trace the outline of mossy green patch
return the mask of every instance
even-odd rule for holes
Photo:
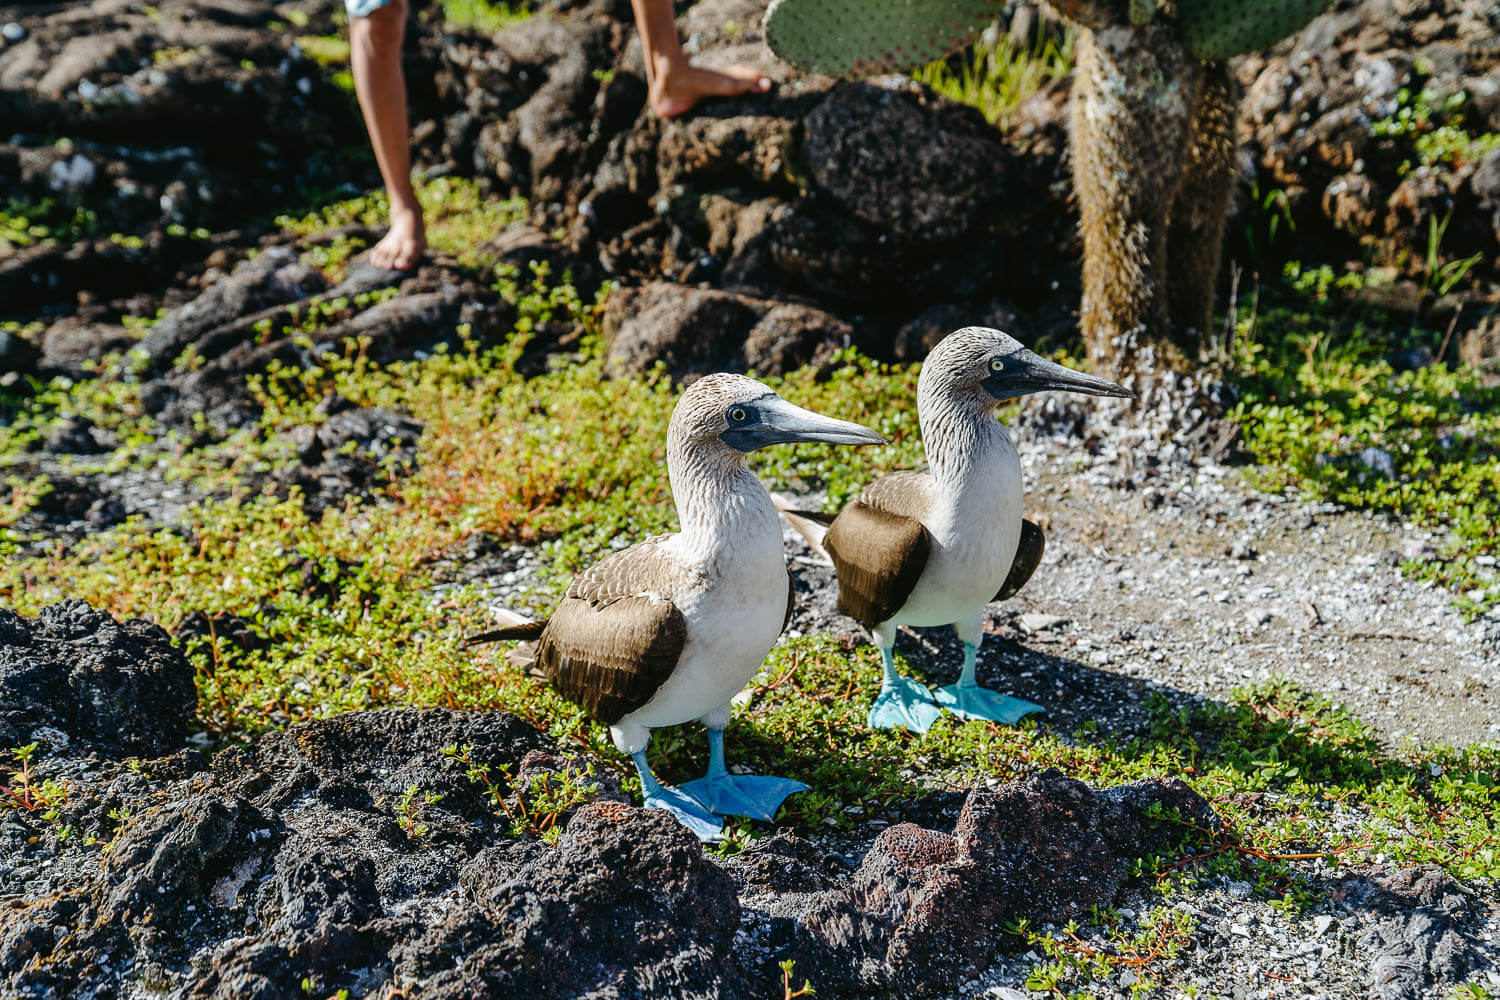
[[[550,733],[570,752],[616,770],[634,791],[634,774],[601,727],[532,676],[509,667],[500,648],[466,651],[461,637],[486,626],[486,591],[445,586],[444,565],[477,534],[537,547],[546,565],[517,610],[545,615],[575,573],[619,546],[676,526],[664,465],[665,426],[679,390],[662,370],[640,378],[609,378],[599,342],[598,305],[540,267],[529,275],[500,270],[497,287],[519,313],[515,337],[486,350],[465,339],[424,359],[375,365],[357,341],[323,353],[307,369],[272,369],[251,383],[263,413],[254,425],[206,446],[163,432],[141,405],[138,385],[122,374],[36,385],[13,400],[0,439],[0,465],[15,465],[58,418],[84,415],[122,441],[88,468],[138,468],[193,487],[203,498],[170,527],[134,519],[73,544],[16,536],[16,521],[49,486],[13,473],[0,499],[0,603],[29,615],[62,598],[80,597],[121,617],[146,616],[172,628],[191,613],[242,615],[266,645],[254,653],[217,638],[195,646],[201,726],[222,743],[308,718],[388,705],[510,710]],[[1250,881],[1259,897],[1299,911],[1325,891],[1315,866],[1430,861],[1472,881],[1500,879],[1500,848],[1493,827],[1500,752],[1490,747],[1385,749],[1342,707],[1279,682],[1244,690],[1192,712],[1153,700],[1148,731],[1127,737],[1090,726],[1064,733],[1032,720],[1014,728],[944,719],[923,737],[863,725],[881,673],[874,649],[819,635],[783,641],[769,656],[727,731],[730,758],[755,770],[804,780],[813,790],[790,798],[782,818],[799,831],[868,836],[867,819],[899,817],[914,796],[1024,777],[1051,766],[1096,785],[1179,776],[1206,797],[1226,822],[1225,830],[1182,829],[1184,849],[1142,862],[1139,874],[1170,895],[1211,874]],[[1262,484],[1394,511],[1453,531],[1454,550],[1431,572],[1461,588],[1487,570],[1480,557],[1494,552],[1495,392],[1474,373],[1437,367],[1397,372],[1386,357],[1427,332],[1396,334],[1375,315],[1338,306],[1338,280],[1296,278],[1286,292],[1267,296],[1255,324],[1243,323],[1230,353],[1244,393],[1240,412]],[[770,381],[789,401],[879,429],[892,443],[877,449],[784,446],[755,454],[751,463],[770,487],[841,504],[879,472],[921,462],[913,366],[884,366],[847,351],[824,373],[802,371]],[[300,500],[255,485],[297,458],[289,430],[324,420],[317,404],[330,394],[411,414],[424,425],[415,472],[391,475],[373,494],[314,517]],[[420,184],[434,246],[476,268],[489,264],[483,245],[525,206],[489,198],[474,183],[446,178]],[[708,745],[699,726],[656,732],[651,757],[663,780],[682,781],[703,773]],[[373,193],[282,219],[291,231],[311,235],[354,222],[384,226],[385,200]],[[533,331],[564,320],[581,329],[581,347],[530,379],[515,370]],[[1183,929],[1164,913],[1132,929],[1101,913],[1095,921],[1120,955],[1169,948]],[[1063,987],[1075,981],[1067,930],[1040,938],[1039,978]],[[298,314],[297,333],[326,326],[351,305],[334,302]],[[549,810],[565,808],[573,792],[562,787],[519,827],[546,835]],[[1368,446],[1390,452],[1396,475],[1377,479],[1357,457]],[[408,836],[420,837],[425,791],[410,790]],[[737,850],[764,827],[736,821],[724,851]],[[341,247],[319,262],[332,270],[352,248]]]
[[[52,198],[46,198],[34,203],[9,199],[0,213],[0,250],[8,246],[12,249],[27,247],[44,241],[53,240],[69,243],[97,234],[100,228],[96,212],[85,207],[70,205]]]
[[[260,425],[218,445],[154,460],[216,492],[170,530],[135,521],[0,567],[0,600],[26,614],[64,597],[81,597],[122,616],[147,615],[171,626],[191,612],[243,614],[269,645],[253,655],[216,640],[196,648],[202,724],[220,739],[239,738],[305,718],[389,704],[510,710],[546,730],[573,752],[596,755],[632,783],[630,767],[609,745],[607,731],[535,679],[506,665],[501,650],[466,652],[460,637],[483,626],[485,594],[469,589],[434,591],[437,565],[475,532],[539,545],[549,565],[522,609],[545,614],[572,574],[620,544],[675,526],[663,459],[664,427],[677,393],[665,376],[610,380],[592,334],[581,352],[549,373],[526,380],[513,369],[525,338],[492,350],[439,351],[426,360],[375,366],[354,343],[305,372],[274,371],[256,383],[265,411]],[[889,815],[923,788],[958,788],[1018,778],[1051,766],[1100,786],[1149,777],[1182,776],[1210,800],[1228,824],[1225,832],[1183,829],[1197,852],[1148,860],[1141,872],[1184,885],[1206,872],[1251,873],[1260,893],[1297,908],[1318,892],[1301,871],[1308,857],[1336,865],[1373,858],[1435,862],[1470,878],[1500,878],[1490,815],[1500,778],[1500,759],[1493,749],[1382,751],[1368,730],[1337,706],[1279,683],[1252,689],[1194,714],[1154,704],[1150,733],[1127,740],[1095,731],[1060,734],[1031,721],[1014,728],[944,719],[923,737],[863,726],[880,674],[874,650],[814,635],[784,642],[773,651],[728,730],[730,755],[753,770],[805,780],[813,790],[789,799],[784,818],[800,829],[858,832],[868,816]],[[312,518],[297,498],[248,492],[245,476],[293,459],[285,429],[319,419],[315,402],[334,390],[358,404],[399,408],[424,422],[419,469],[358,503]],[[773,488],[825,492],[837,504],[880,470],[915,464],[921,444],[910,411],[916,369],[876,365],[850,352],[826,380],[804,371],[772,383],[797,404],[878,426],[893,442],[871,450],[782,447],[757,456],[754,466]],[[656,734],[652,759],[664,780],[685,781],[707,766],[707,746],[700,729],[679,726]],[[596,311],[573,296],[531,286],[516,300],[524,315],[560,308],[589,330]],[[118,389],[100,388],[90,414],[129,400]]]
[[[1418,167],[1452,169],[1476,161],[1500,146],[1500,133],[1471,133],[1465,126],[1463,111],[1469,97],[1462,91],[1443,94],[1427,88],[1414,91],[1407,86],[1397,92],[1395,114],[1372,123],[1371,128],[1375,136],[1399,138],[1411,142],[1417,161],[1405,160],[1399,169],[1401,174],[1408,174]]]
[[[494,3],[489,0],[442,0],[441,6],[444,20],[454,27],[465,27],[487,33],[498,31],[509,25],[532,16],[528,3],[524,0],[514,4],[503,2]]]
[[[912,73],[912,78],[950,99],[977,108],[989,122],[1005,129],[1021,103],[1049,82],[1066,76],[1072,67],[1072,51],[1077,30],[1068,27],[1057,34],[1042,31],[1033,46],[1016,45],[1006,34],[991,38],[983,37],[956,55],[921,68]]]

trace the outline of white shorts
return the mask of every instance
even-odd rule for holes
[[[350,17],[365,17],[387,4],[390,0],[345,0],[346,9]]]

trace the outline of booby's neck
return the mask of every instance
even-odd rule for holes
[[[919,391],[918,415],[925,453],[932,476],[943,494],[952,496],[978,486],[986,477],[976,474],[993,468],[997,454],[1015,451],[1004,429],[994,417],[992,404],[947,393]]]
[[[749,543],[771,540],[779,553],[781,540],[776,511],[765,488],[747,466],[742,454],[729,448],[694,447],[669,435],[667,459],[669,478],[679,518],[681,541],[687,552],[707,563],[721,555],[744,551]]]

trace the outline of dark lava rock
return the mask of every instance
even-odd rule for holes
[[[26,4],[6,9],[25,37],[14,44],[0,46],[0,115],[16,167],[6,191],[23,202],[88,200],[105,232],[132,232],[149,225],[219,226],[282,203],[299,180],[327,185],[348,179],[348,157],[336,155],[341,147],[363,139],[356,109],[296,41],[300,33],[332,33],[334,4],[310,2],[299,7],[299,31],[268,0],[165,0],[148,8],[109,2],[54,5]]]
[[[773,304],[746,335],[743,349],[748,369],[763,374],[785,374],[805,364],[814,363],[838,349],[849,346],[855,335],[854,327],[847,321],[833,314],[811,306],[794,303]]]
[[[406,949],[397,964],[398,978],[421,977],[436,956],[464,954],[462,966],[435,975],[423,996],[445,998],[484,996],[533,996],[546,998],[679,996],[732,998],[753,995],[730,955],[740,912],[733,884],[723,870],[705,858],[700,844],[681,824],[663,811],[636,809],[620,803],[594,803],[578,811],[553,855],[536,859],[507,881],[472,888],[479,910],[458,911]]]
[[[159,320],[140,345],[153,371],[165,370],[191,344],[204,359],[216,357],[220,352],[218,343],[204,341],[205,334],[267,307],[300,300],[329,286],[320,274],[297,259],[297,255],[290,249],[277,247],[241,263],[229,276],[212,285],[198,297]]]
[[[1112,904],[1126,881],[1132,860],[1169,849],[1183,838],[1182,824],[1150,818],[1158,807],[1202,828],[1218,824],[1208,804],[1178,779],[1148,781],[1096,792],[1081,782],[1052,771],[990,791],[971,791],[952,835],[904,823],[888,828],[876,840],[849,888],[822,894],[804,911],[790,948],[800,974],[833,991],[947,992],[960,987],[966,974],[981,968],[997,950],[1021,944],[1006,937],[1006,926],[1021,916],[1036,922],[1065,922],[1093,905]]]
[[[483,789],[465,775],[465,768],[443,752],[447,747],[469,747],[470,766],[491,769],[493,779],[499,783],[501,767],[514,771],[529,752],[550,749],[550,740],[509,713],[395,710],[349,713],[316,723],[306,723],[267,736],[251,747],[226,749],[215,761],[216,778],[227,788],[269,811],[282,811],[308,793],[329,804],[368,807],[379,804],[388,815],[401,795],[414,784],[444,797],[431,808],[430,833],[434,838],[470,836],[467,824],[490,820],[492,813]]]
[[[656,282],[641,288],[628,290],[611,297],[606,316],[609,367],[618,372],[642,373],[661,361],[677,376],[744,368],[742,349],[746,334],[760,317],[759,303],[731,293],[710,289],[686,289],[672,282]]]
[[[48,727],[104,753],[116,756],[161,756],[180,745],[196,708],[195,672],[162,629],[146,621],[134,619],[121,623],[81,601],[74,600],[47,607],[35,618],[27,619],[0,608],[0,745],[15,746],[35,741],[38,728]]]
[[[725,867],[741,896],[818,892],[834,887],[830,872],[830,861],[826,852],[813,843],[784,830],[771,837],[755,841],[749,848],[725,862]]]
[[[85,322],[76,317],[66,317],[48,327],[42,337],[42,355],[37,367],[48,374],[60,374],[76,379],[90,377],[91,370],[97,370],[98,363],[111,354],[127,352],[138,342],[123,326]]]
[[[1235,72],[1245,91],[1237,131],[1261,198],[1279,190],[1297,235],[1283,232],[1284,253],[1308,259],[1369,259],[1368,242],[1385,261],[1416,277],[1422,269],[1431,224],[1451,216],[1441,251],[1454,259],[1490,249],[1495,242],[1494,202],[1486,200],[1483,181],[1471,185],[1482,164],[1466,157],[1435,157],[1430,165],[1413,170],[1423,159],[1415,147],[1420,135],[1447,124],[1473,135],[1500,130],[1500,104],[1495,103],[1495,75],[1500,63],[1500,7],[1457,0],[1340,0],[1290,41],[1238,61]],[[1375,125],[1404,113],[1423,121],[1421,128],[1376,131]],[[1253,214],[1266,209],[1245,199],[1240,222],[1227,225],[1231,235],[1258,224]],[[1448,106],[1448,96],[1461,93],[1471,97]]]
[[[1462,927],[1477,916],[1480,908],[1438,865],[1427,865],[1399,870],[1382,869],[1342,881],[1331,893],[1335,901],[1359,916],[1362,925],[1357,944],[1370,966],[1372,994],[1380,1000],[1413,1000],[1426,994],[1432,985],[1460,982],[1467,972],[1485,963],[1482,952]]]
[[[241,800],[205,792],[149,811],[125,829],[101,868],[97,892],[96,926],[102,931],[131,932],[138,947],[160,955],[177,952],[177,937],[209,915],[187,907],[194,900],[206,901],[214,880],[229,873],[233,862],[245,858],[259,840],[270,838],[266,819]]]
[[[895,246],[913,249],[966,237],[993,216],[1009,195],[1004,172],[1010,159],[1000,135],[970,108],[928,99],[924,95],[843,82],[803,120],[802,158],[811,179],[844,211],[877,228]]]
[[[837,315],[809,305],[775,302],[711,288],[687,289],[673,282],[657,281],[635,289],[622,289],[612,296],[606,309],[605,326],[609,364],[615,372],[644,373],[660,361],[677,377],[699,375],[718,370],[751,370],[764,375],[784,374],[848,345],[854,337],[854,326]]]
[[[892,350],[898,360],[910,363],[920,363],[941,340],[954,330],[968,324],[970,318],[964,309],[954,304],[946,303],[930,307],[901,327],[896,336]]]
[[[301,492],[305,509],[315,515],[342,502],[347,496],[367,494],[390,480],[393,475],[411,473],[417,466],[416,454],[423,424],[402,414],[380,408],[367,407],[339,410],[321,425],[297,427],[290,436],[298,446],[300,464],[277,473],[275,478],[282,487],[295,487]]]
[[[48,435],[44,445],[45,450],[55,453],[82,455],[96,454],[106,450],[95,436],[93,422],[87,418],[79,416],[65,419],[59,422]]]
[[[168,371],[142,388],[143,401],[164,425],[196,429],[206,417],[210,426],[239,427],[254,419],[260,410],[247,389],[245,376],[266,371],[275,364],[294,369],[313,363],[324,351],[343,351],[347,342],[357,342],[366,357],[379,364],[410,358],[439,344],[456,344],[462,327],[480,344],[493,343],[509,331],[515,313],[493,290],[479,286],[448,263],[427,264],[412,275],[377,270],[362,262],[350,267],[346,280],[329,289],[320,277],[307,286],[291,280],[304,273],[296,262],[269,271],[271,285],[291,298],[252,312],[227,317],[219,312],[218,297],[211,289],[185,308],[201,309],[190,344],[206,364]],[[373,302],[365,294],[399,281],[399,294]],[[282,247],[278,254],[284,262],[289,251]],[[326,289],[312,295],[307,294],[310,288]],[[203,330],[208,316],[216,318]]]
[[[391,978],[399,942],[416,940],[460,905],[460,877],[476,858],[511,844],[509,874],[558,852],[542,843],[511,839],[510,821],[470,770],[502,786],[530,754],[555,752],[544,735],[507,713],[384,710],[304,723],[263,738],[253,746],[222,751],[209,771],[194,754],[139,762],[133,768],[53,755],[39,762],[39,776],[63,776],[71,792],[59,821],[113,845],[106,855],[82,836],[59,838],[55,826],[28,812],[12,811],[0,824],[0,995],[25,997],[115,995],[145,986],[192,996],[298,996],[303,978],[365,997]],[[463,954],[429,955],[434,972],[453,971]],[[0,617],[0,627],[13,633],[17,619]]]
[[[20,375],[33,373],[41,353],[35,345],[18,334],[0,330],[0,375],[14,374]]]

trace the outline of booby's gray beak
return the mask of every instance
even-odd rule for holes
[[[745,406],[747,419],[745,423],[732,426],[720,435],[721,440],[740,451],[746,453],[775,444],[795,442],[821,442],[850,445],[883,444],[888,443],[883,436],[859,424],[827,417],[796,406],[773,394],[765,396]]]
[[[985,388],[996,400],[1005,400],[1041,391],[1058,390],[1100,396],[1113,396],[1133,399],[1138,398],[1136,393],[1118,384],[1062,366],[1042,358],[1029,350],[1022,349],[1004,357],[1004,369],[991,374],[982,381]]]

